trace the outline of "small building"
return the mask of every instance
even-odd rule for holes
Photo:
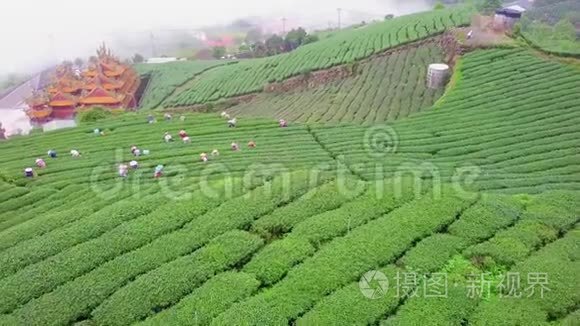
[[[155,57],[151,58],[148,58],[145,62],[145,63],[150,64],[155,64],[173,62],[178,61],[178,58],[174,57]]]
[[[522,16],[526,9],[518,5],[513,5],[508,7],[504,7],[496,10],[493,23],[494,29],[499,30],[508,30],[512,29],[516,22],[520,20]]]
[[[533,0],[514,0],[516,1],[511,1],[505,4],[504,6],[507,7],[518,6],[525,9],[525,10],[529,10],[533,8],[535,1]]]

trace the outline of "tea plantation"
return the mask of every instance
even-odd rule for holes
[[[430,37],[449,27],[469,23],[469,11],[444,10],[405,16],[359,30],[348,30],[284,55],[222,66],[217,62],[162,65],[149,68],[154,77],[145,95],[145,109],[162,105],[184,107],[258,91],[270,80],[283,81],[307,69],[318,70],[357,60],[358,73],[311,88],[298,88],[285,92],[258,92],[254,99],[226,110],[238,120],[234,128],[217,112],[201,113],[175,109],[170,120],[159,111],[128,113],[73,128],[16,137],[0,143],[0,325],[556,325],[578,325],[580,300],[580,71],[577,65],[521,47],[476,49],[460,56],[447,89],[430,90],[425,87],[426,66],[444,55],[435,43],[397,48],[401,44]],[[135,159],[139,165],[125,177],[119,176],[118,165]],[[34,177],[23,176],[24,167],[34,167],[36,158],[45,158],[46,168],[34,168]],[[182,142],[177,133],[185,130],[192,142]],[[131,153],[132,145],[143,151],[139,157]],[[147,123],[148,114],[156,115],[157,122]],[[288,127],[280,127],[279,118],[288,119]],[[164,141],[165,132],[172,134],[175,141]],[[81,152],[78,158],[68,154],[73,148]],[[153,175],[157,166],[163,165],[162,175]],[[57,158],[47,157],[49,149],[57,152]]]

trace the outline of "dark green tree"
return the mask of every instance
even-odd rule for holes
[[[285,40],[286,48],[287,51],[291,51],[304,44],[304,42],[307,36],[307,32],[301,27],[294,29],[287,33]]]
[[[274,34],[266,40],[266,43],[265,43],[268,53],[269,56],[278,54],[284,52],[284,39],[278,35]]]
[[[79,56],[78,59],[77,57],[74,61],[74,64],[78,67],[82,66],[84,62]]]
[[[240,45],[238,50],[240,51],[238,52],[247,52],[251,50],[249,45],[246,44],[244,43]]]
[[[576,30],[573,24],[567,19],[562,19],[555,25],[554,26],[554,30],[553,39],[560,40],[565,40],[574,41],[576,38]]]
[[[141,54],[137,53],[133,56],[132,60],[134,64],[135,63],[142,63],[144,62],[144,58]]]
[[[263,41],[264,36],[263,35],[262,30],[258,28],[253,28],[247,32],[245,40],[247,44],[254,44],[258,42]]]
[[[219,59],[225,56],[226,52],[226,48],[222,46],[217,46],[212,48],[212,56],[217,59]]]
[[[255,58],[259,58],[264,57],[268,55],[268,50],[266,46],[263,42],[257,42],[251,46],[251,49]]]
[[[434,10],[441,10],[445,9],[445,5],[440,1],[436,2],[436,3],[434,7]]]
[[[484,14],[489,15],[493,13],[494,11],[502,6],[502,0],[480,0],[478,4],[478,10]]]

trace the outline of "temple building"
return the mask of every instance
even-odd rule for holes
[[[97,51],[97,57],[92,57],[84,71],[73,69],[73,65],[64,63],[56,68],[49,84],[46,88],[34,94],[27,102],[29,108],[27,112],[32,122],[39,123],[47,122],[53,119],[71,119],[81,110],[93,107],[102,107],[110,109],[119,109],[128,110],[135,109],[138,103],[135,96],[140,84],[140,78],[137,72],[128,64],[124,64],[103,45]]]

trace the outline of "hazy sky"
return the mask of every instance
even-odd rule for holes
[[[0,53],[0,73],[38,69],[39,65],[67,57],[72,58],[92,52],[101,41],[112,39],[114,35],[125,34],[129,35],[148,34],[148,30],[160,28],[193,28],[220,23],[226,23],[234,19],[249,16],[283,16],[304,18],[324,23],[336,17],[336,8],[341,7],[345,9],[344,14],[347,20],[349,13],[362,13],[375,14],[379,17],[386,13],[400,14],[427,9],[423,4],[426,0],[315,0],[213,0],[209,1],[187,0],[59,0],[2,0],[0,11],[0,39],[2,46]]]

